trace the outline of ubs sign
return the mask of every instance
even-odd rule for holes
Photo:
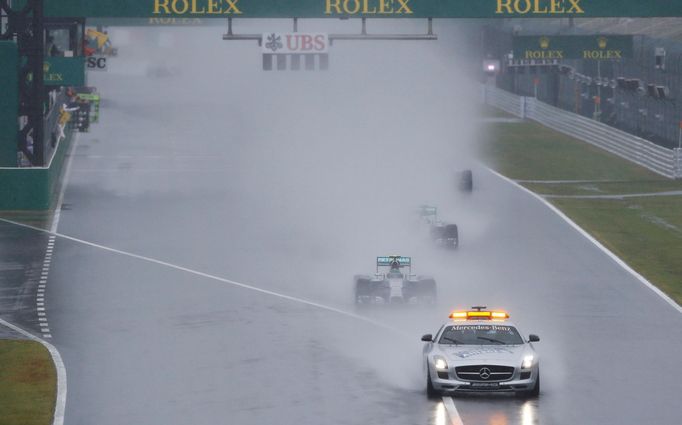
[[[265,54],[315,54],[328,53],[329,39],[327,34],[319,33],[265,33],[262,37],[262,52]]]
[[[263,55],[263,70],[270,71],[275,69],[280,71],[285,70],[324,70],[328,69],[328,62],[329,38],[327,34],[321,33],[266,33],[262,35],[261,42],[261,47]]]

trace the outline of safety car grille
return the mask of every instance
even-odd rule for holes
[[[490,382],[510,380],[512,378],[514,371],[514,367],[494,365],[472,365],[470,366],[460,366],[455,368],[456,374],[458,379],[468,381],[479,381]]]

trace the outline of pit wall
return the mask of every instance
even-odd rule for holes
[[[66,154],[72,142],[74,135],[73,131],[67,130],[65,139],[60,142],[52,160],[46,167],[28,167],[24,168],[10,167],[0,167],[0,210],[23,210],[34,211],[49,210],[56,199]]]

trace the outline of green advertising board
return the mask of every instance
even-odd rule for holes
[[[74,86],[78,87],[85,86],[85,57],[46,57],[44,63],[44,84],[50,86]]]
[[[515,60],[555,60],[570,59],[593,60],[616,60],[633,57],[633,36],[603,35],[575,36],[516,36],[513,40],[513,54]]]
[[[498,18],[523,17],[529,18],[594,17],[665,17],[682,16],[682,0],[449,0],[45,0],[45,15],[52,17],[117,17],[126,18],[143,17],[224,18],[228,16],[250,18],[291,18],[358,17],[381,18]]]
[[[16,43],[12,41],[0,41],[0,83],[0,167],[13,167],[17,165],[18,109],[19,105],[18,96],[19,58]]]

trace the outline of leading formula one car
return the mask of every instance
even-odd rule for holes
[[[355,304],[360,305],[385,304],[434,304],[436,299],[436,282],[432,277],[424,276],[416,276],[411,273],[411,257],[393,256],[377,257],[375,276],[363,275],[356,275],[354,279],[354,290]],[[380,270],[388,268],[385,274]],[[404,268],[408,268],[408,273],[403,272]]]

